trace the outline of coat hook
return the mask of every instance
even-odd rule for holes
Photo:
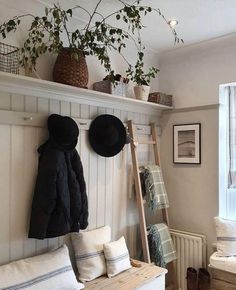
[[[26,121],[32,121],[33,119],[33,117],[31,116],[27,117],[22,118]]]
[[[134,147],[138,147],[138,141],[135,141],[133,140]]]

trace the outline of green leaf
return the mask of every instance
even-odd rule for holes
[[[72,9],[69,9],[66,11],[67,13],[68,14],[72,17]]]
[[[53,10],[53,14],[52,12],[54,18],[57,19],[55,18],[59,18],[59,14],[57,10]]]
[[[14,20],[9,20],[8,23],[9,26],[15,26],[16,24]]]

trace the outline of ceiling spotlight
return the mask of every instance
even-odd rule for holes
[[[166,23],[168,23],[170,27],[174,27],[178,24],[178,20],[174,19],[170,20]]]

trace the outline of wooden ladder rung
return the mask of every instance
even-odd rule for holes
[[[156,144],[156,142],[152,140],[138,140],[137,143],[140,144],[145,144],[152,145]]]

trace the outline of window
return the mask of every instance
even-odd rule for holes
[[[227,86],[225,85],[220,87],[220,102],[219,125],[219,215],[222,217],[234,220],[236,220],[236,84],[231,84]]]

